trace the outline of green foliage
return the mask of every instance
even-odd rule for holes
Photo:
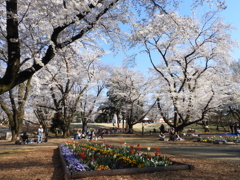
[[[129,144],[120,142],[120,146],[114,146],[109,144],[89,142],[80,144],[81,143],[68,142],[66,145],[76,156],[79,159],[80,163],[85,164],[93,170],[119,169],[124,168],[139,168],[148,167],[167,166],[173,163],[168,158],[160,156],[159,153],[160,148],[156,148],[156,151],[154,155],[150,155],[149,152],[145,153],[142,152],[139,143],[136,147],[127,145]],[[148,151],[150,151],[151,147],[147,147]]]
[[[58,116],[58,115],[59,114],[55,113],[53,118],[52,119],[52,123],[50,129],[50,130],[52,133],[56,133],[56,129],[61,129],[62,131],[63,124],[64,124]]]

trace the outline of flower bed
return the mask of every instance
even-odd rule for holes
[[[167,157],[158,155],[160,148],[155,148],[155,152],[152,156],[150,153],[151,148],[149,146],[146,153],[142,153],[140,145],[135,146],[129,146],[126,144],[120,143],[120,146],[115,146],[102,143],[85,142],[83,143],[68,142],[64,145],[59,146],[60,152],[65,174],[65,179],[69,179],[80,178],[91,176],[112,175],[117,175],[139,173],[153,172],[167,170],[193,169],[193,166],[176,162],[170,161]]]
[[[221,136],[217,137],[215,136],[211,136],[213,137],[208,137],[202,140],[202,142],[205,142],[219,144],[225,144],[236,143],[240,143],[240,136]]]

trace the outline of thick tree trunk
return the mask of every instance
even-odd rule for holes
[[[11,125],[11,129],[12,137],[11,141],[14,141],[18,138],[16,137],[20,137],[20,133],[22,132],[22,125],[23,119],[19,119],[18,117],[12,117],[14,118],[9,118],[10,123]]]
[[[129,123],[128,126],[129,130],[128,128],[128,133],[133,134],[133,124]]]
[[[63,134],[63,138],[67,138],[70,137],[70,133],[69,126],[68,125],[64,125],[62,128]]]
[[[17,12],[18,14],[17,5],[17,1],[15,0],[8,0],[7,2],[6,0],[7,20],[7,28],[6,26],[7,33],[7,37],[6,35],[8,46],[8,59],[7,68],[5,74],[2,79],[1,77],[0,80],[0,94],[1,94],[13,88],[16,84],[15,80],[20,67],[20,47],[19,36],[18,25],[19,25],[18,21],[18,17]]]
[[[18,89],[18,93],[17,100],[13,94],[14,94],[11,89],[9,92],[9,97],[11,104],[11,108],[3,101],[1,101],[1,106],[3,110],[4,110],[8,117],[10,126],[11,127],[12,137],[11,141],[15,141],[17,137],[19,137],[20,134],[22,130],[22,128],[24,116],[25,102],[27,101],[29,90],[30,90],[31,78],[26,82],[28,83],[23,83],[19,85]]]

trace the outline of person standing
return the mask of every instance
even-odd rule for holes
[[[229,124],[230,132],[232,134],[234,134],[234,123],[231,119],[228,124]]]
[[[236,136],[240,135],[240,127],[238,123],[236,122],[235,121],[234,128],[234,133]]]
[[[165,127],[162,123],[160,127],[159,130],[160,128],[160,133],[165,133]]]
[[[43,129],[41,124],[38,129],[38,143],[42,143],[43,133]]]

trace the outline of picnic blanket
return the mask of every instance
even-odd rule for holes
[[[221,134],[221,136],[237,136],[234,134]]]

